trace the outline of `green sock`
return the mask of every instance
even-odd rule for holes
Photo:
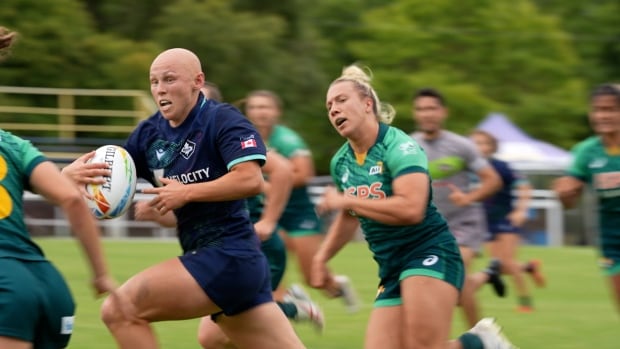
[[[526,306],[530,307],[532,306],[532,302],[531,297],[527,296],[522,296],[524,297],[519,297],[519,299],[518,301],[520,306]]]
[[[277,302],[277,304],[289,320],[290,319],[296,319],[298,311],[297,312],[297,307],[294,303],[282,302]]]
[[[461,342],[463,349],[484,349],[483,343],[482,342],[478,335],[471,333],[464,333],[457,339]]]

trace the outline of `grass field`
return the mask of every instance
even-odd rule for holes
[[[601,275],[596,264],[596,251],[590,248],[550,248],[529,246],[522,249],[522,258],[538,258],[542,260],[548,280],[547,288],[533,290],[536,312],[529,314],[515,313],[515,296],[509,292],[506,298],[496,298],[488,286],[478,294],[484,316],[495,316],[504,327],[509,338],[522,349],[552,348],[557,349],[614,349],[620,347],[618,336],[618,317],[610,298],[605,279]],[[364,243],[351,243],[331,263],[334,270],[350,276],[363,303],[361,311],[355,314],[347,314],[344,307],[339,300],[328,300],[312,289],[311,294],[323,306],[327,321],[325,332],[320,336],[307,324],[296,324],[295,328],[309,349],[349,349],[362,348],[365,326],[377,285],[376,268]],[[59,239],[38,239],[46,254],[65,275],[74,293],[78,306],[74,333],[69,348],[82,349],[106,349],[115,348],[114,342],[99,318],[100,299],[94,299],[88,284],[89,276],[76,241]],[[122,240],[107,240],[105,244],[112,273],[119,283],[145,267],[178,254],[179,250],[176,241]],[[162,347],[175,349],[198,348],[196,337],[197,320],[157,323],[155,327]],[[455,314],[453,329],[454,336],[466,330],[460,311]],[[286,278],[288,282],[299,281],[295,266],[291,264]],[[483,258],[478,261],[480,267],[487,261]]]

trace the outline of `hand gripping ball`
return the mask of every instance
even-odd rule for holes
[[[110,176],[104,177],[106,183],[100,184],[86,184],[86,191],[94,198],[86,201],[92,212],[97,219],[109,219],[116,218],[123,215],[132,204],[136,188],[137,180],[135,164],[129,153],[124,148],[114,145],[106,145],[96,149],[94,157],[88,162],[97,163],[107,163],[111,172]]]

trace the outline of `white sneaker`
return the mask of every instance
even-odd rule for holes
[[[292,303],[296,305],[297,309],[297,315],[294,321],[310,321],[315,328],[318,332],[322,333],[325,323],[323,313],[320,307],[316,303],[307,300],[293,299]]]
[[[502,333],[502,329],[496,322],[494,318],[483,318],[471,329],[467,332],[478,335],[483,344],[484,349],[519,349],[511,343]]]
[[[350,280],[347,276],[343,275],[337,275],[333,277],[338,284],[341,292],[340,296],[345,304],[347,309],[350,313],[356,313],[359,309],[359,303],[356,295]]]
[[[294,283],[292,284],[291,284],[287,290],[287,295],[294,299],[306,301],[311,301],[311,299],[309,295],[301,285]]]

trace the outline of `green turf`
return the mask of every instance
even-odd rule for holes
[[[505,298],[496,298],[487,286],[478,295],[485,316],[495,316],[504,327],[509,338],[523,349],[549,348],[558,349],[584,349],[588,348],[605,349],[619,348],[617,313],[610,298],[605,279],[601,275],[596,264],[596,252],[589,248],[560,248],[524,247],[521,252],[523,258],[540,258],[544,264],[544,270],[548,277],[548,287],[541,289],[533,289],[536,311],[528,315],[514,312],[515,300],[512,294]],[[334,270],[350,276],[363,302],[360,312],[352,315],[346,313],[343,305],[337,300],[328,300],[312,289],[311,294],[324,308],[327,324],[323,335],[317,335],[307,323],[294,326],[309,349],[340,349],[361,348],[370,306],[377,286],[376,267],[370,256],[364,243],[351,243],[331,263]],[[75,329],[69,348],[84,349],[114,349],[114,342],[99,318],[100,299],[94,299],[88,283],[88,273],[76,241],[53,239],[38,239],[46,254],[61,270],[67,279],[74,293],[78,306]],[[105,241],[106,251],[114,277],[121,282],[142,268],[178,254],[179,249],[175,241],[164,242],[142,240],[138,241]],[[197,320],[158,323],[155,327],[163,348],[198,348],[196,337]],[[466,329],[460,311],[455,314],[453,330],[454,336]],[[286,277],[286,281],[300,281],[293,264]],[[486,260],[481,259],[478,267]]]

